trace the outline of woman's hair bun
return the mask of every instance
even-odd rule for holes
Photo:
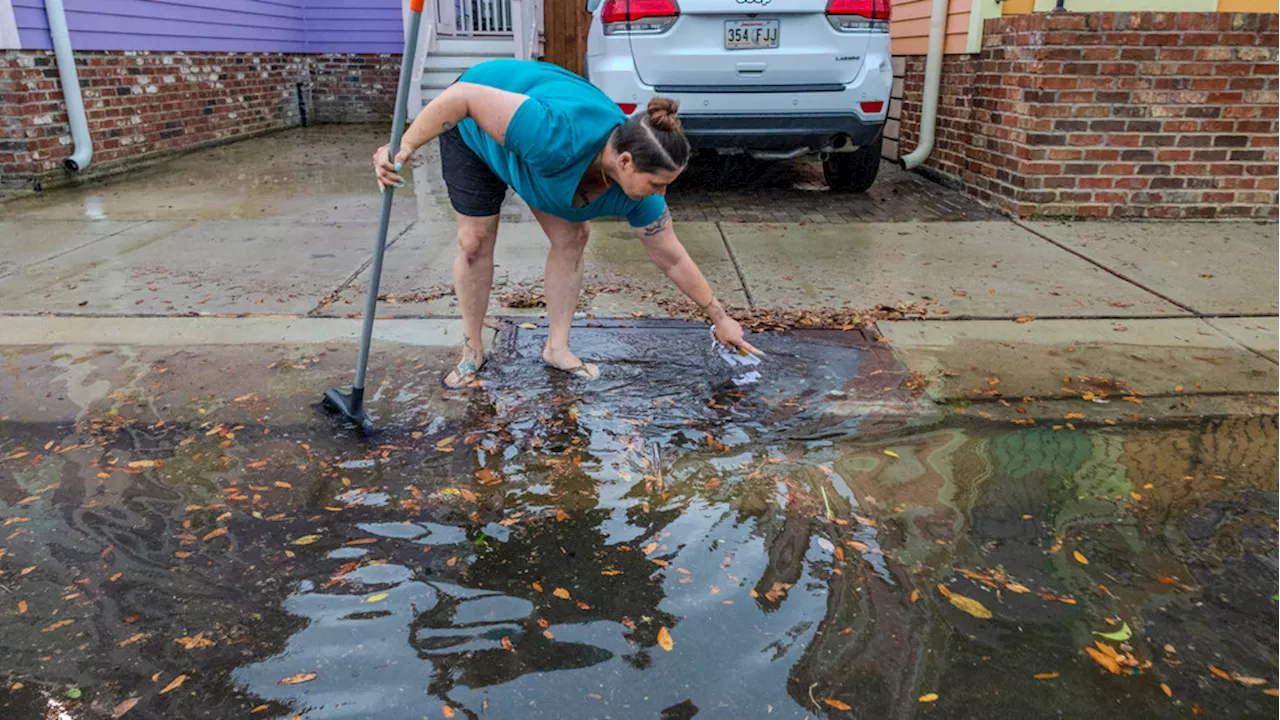
[[[647,104],[647,115],[650,126],[655,129],[670,132],[677,132],[681,130],[681,122],[678,114],[679,102],[673,99],[662,97],[655,97]]]

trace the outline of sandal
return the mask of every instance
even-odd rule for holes
[[[544,361],[544,364],[547,368],[561,372],[567,373],[584,380],[594,380],[599,378],[601,373],[598,367],[591,363],[581,362],[575,366],[567,368],[560,368]]]
[[[448,389],[460,389],[469,385],[474,382],[479,372],[485,365],[488,359],[487,355],[482,355],[480,363],[477,365],[472,358],[468,357],[459,362],[451,373],[447,374],[441,378],[441,385]],[[449,374],[457,374],[458,380],[456,384],[450,384],[448,380]]]

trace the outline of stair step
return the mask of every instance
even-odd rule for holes
[[[428,70],[423,73],[421,81],[421,87],[425,90],[429,88],[434,89],[442,89],[447,87],[457,80],[462,72],[455,70],[438,71],[432,70]]]
[[[456,55],[466,55],[475,54],[501,56],[505,55],[509,56],[513,54],[513,40],[508,38],[504,39],[492,38],[459,38],[439,37],[438,42],[437,54]]]
[[[428,54],[424,62],[424,69],[429,72],[456,70],[460,72],[486,61],[503,57],[510,58],[514,55],[450,55],[449,54]]]

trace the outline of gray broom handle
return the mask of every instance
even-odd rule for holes
[[[364,313],[360,350],[353,389],[362,391],[364,386],[385,250],[391,212],[394,187],[388,186],[383,191],[381,213]],[[389,151],[389,156],[393,161],[398,152],[406,121],[408,98],[422,16],[420,11],[411,11],[409,29],[402,60],[396,97]]]

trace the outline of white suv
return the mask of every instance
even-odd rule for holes
[[[828,185],[833,189],[861,191],[871,186],[877,173],[892,81],[889,32],[890,0],[586,0],[586,10],[594,15],[587,42],[586,71],[588,79],[630,114],[656,94],[679,99],[682,123],[694,148],[725,153],[744,152],[761,159],[785,159],[813,153],[821,155]]]

